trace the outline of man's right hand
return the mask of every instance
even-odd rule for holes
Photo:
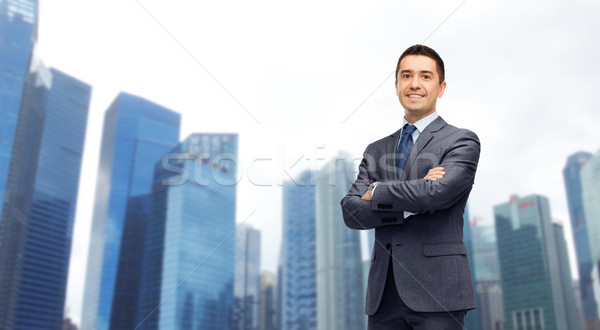
[[[426,180],[434,180],[442,178],[446,173],[443,170],[445,169],[442,167],[436,167],[431,169],[430,169],[428,173],[424,178]]]

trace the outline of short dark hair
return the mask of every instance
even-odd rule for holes
[[[401,62],[404,57],[411,55],[419,55],[426,56],[436,61],[436,69],[438,73],[439,77],[439,83],[442,84],[445,79],[445,75],[444,62],[436,51],[429,47],[421,44],[417,44],[408,48],[403,52],[398,61],[396,71],[396,82]]]

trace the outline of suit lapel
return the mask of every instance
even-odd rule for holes
[[[385,160],[386,162],[386,168],[392,170],[386,170],[385,172],[388,180],[397,180],[397,170],[396,166],[397,148],[400,138],[401,128],[387,139]]]
[[[435,135],[446,123],[440,115],[439,117],[426,127],[424,131],[420,133],[418,138],[416,142],[413,146],[410,152],[402,172],[401,181],[406,180],[411,169],[419,154],[424,147],[433,139]]]

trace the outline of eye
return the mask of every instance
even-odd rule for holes
[[[423,78],[425,79],[429,79],[432,78],[428,75],[424,75]]]
[[[404,73],[403,78],[410,78],[410,74],[405,74]]]

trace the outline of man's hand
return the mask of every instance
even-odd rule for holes
[[[372,200],[372,196],[370,192],[368,191],[366,192],[365,193],[361,198],[363,200],[371,201]]]
[[[423,178],[426,180],[434,180],[442,178],[446,173],[443,170],[445,169],[442,167],[437,167],[429,170],[428,174]]]
[[[446,173],[443,170],[445,169],[442,167],[437,167],[429,170],[427,175],[423,178],[426,180],[434,180],[442,178]],[[372,196],[369,190],[366,190],[368,191],[364,193],[361,198],[363,200],[371,201],[372,200]]]

